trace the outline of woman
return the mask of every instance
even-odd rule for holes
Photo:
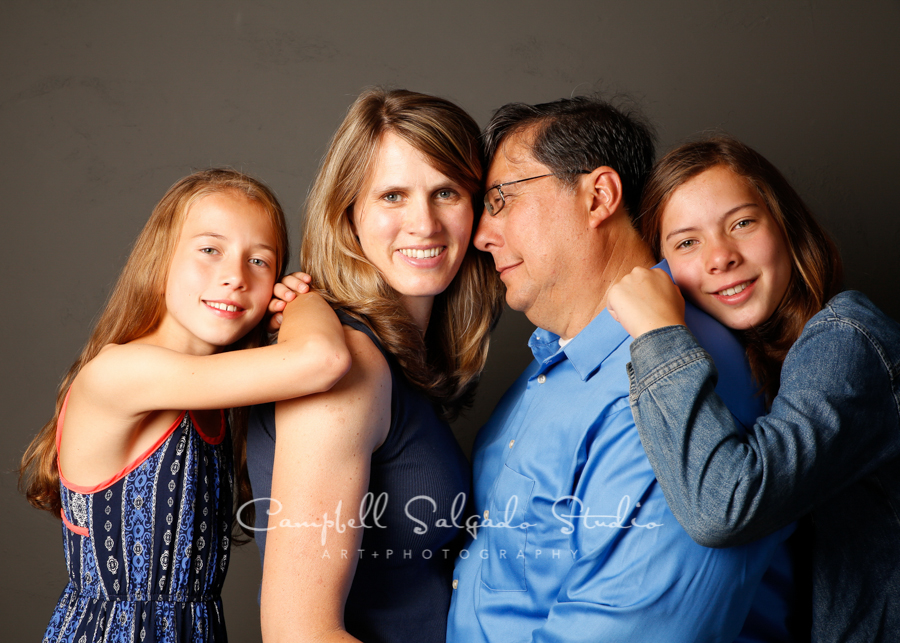
[[[350,372],[329,393],[286,402],[256,416],[247,442],[255,497],[271,496],[268,523],[260,510],[257,521],[260,550],[265,553],[261,597],[262,630],[265,640],[444,641],[455,543],[464,521],[471,472],[446,422],[469,400],[486,359],[488,333],[500,312],[501,289],[489,257],[477,252],[470,243],[482,176],[477,125],[464,111],[448,101],[406,91],[371,90],[358,97],[335,135],[308,200],[300,263],[341,317],[353,362]]]
[[[813,641],[896,641],[900,629],[900,327],[858,292],[838,292],[841,268],[838,251],[783,176],[759,154],[734,139],[720,137],[678,147],[659,162],[647,183],[641,209],[641,232],[665,259],[685,296],[740,335],[771,409],[744,435],[713,391],[717,371],[683,326],[683,301],[677,288],[659,271],[635,270],[610,292],[610,310],[636,339],[631,347],[631,401],[641,438],[675,516],[698,543],[710,546],[738,545],[764,536],[809,513],[813,575]]]

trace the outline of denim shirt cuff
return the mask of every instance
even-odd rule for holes
[[[630,402],[635,403],[642,392],[674,371],[700,359],[711,359],[709,355],[698,343],[686,326],[676,325],[655,329],[640,336],[630,344],[631,361],[627,366],[630,385]]]

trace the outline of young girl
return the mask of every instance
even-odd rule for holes
[[[685,296],[742,336],[755,374],[772,406],[745,435],[714,392],[716,368],[683,326],[683,301],[678,290],[661,271],[635,270],[610,291],[609,309],[636,339],[631,347],[631,402],[641,439],[675,516],[698,543],[716,547],[737,545],[762,537],[807,514],[811,517],[812,641],[896,641],[900,631],[900,344],[900,327],[858,292],[839,292],[840,260],[835,247],[782,175],[758,153],[733,139],[721,137],[682,146],[661,159],[646,185],[640,222],[642,234],[667,261]]]
[[[21,480],[32,505],[62,516],[65,553],[70,578],[45,634],[44,641],[226,641],[220,593],[227,566],[232,518],[233,472],[230,433],[222,409],[300,396],[329,389],[350,367],[341,327],[330,307],[316,295],[303,295],[285,312],[284,328],[304,326],[287,341],[265,347],[266,332],[262,320],[287,259],[287,235],[282,211],[273,194],[262,184],[233,170],[198,171],[175,184],[160,201],[141,233],[90,340],[60,386],[54,416],[29,447],[22,461]],[[235,438],[239,477],[247,478],[242,435]],[[249,497],[249,485],[240,485],[237,495]]]

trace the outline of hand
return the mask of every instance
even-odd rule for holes
[[[283,315],[281,314],[288,302],[292,301],[299,295],[310,291],[311,276],[302,272],[296,272],[285,276],[281,282],[275,284],[273,291],[273,297],[268,306],[268,310],[271,315],[268,332],[277,332],[280,328],[283,321]]]
[[[673,325],[685,325],[684,317],[685,303],[680,291],[667,273],[660,269],[649,270],[638,266],[611,288],[608,294],[607,307],[611,315],[635,338],[651,330]]]

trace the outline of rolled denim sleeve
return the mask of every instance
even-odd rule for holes
[[[882,349],[865,328],[834,316],[824,316],[809,324],[790,352],[783,366],[780,390],[770,410],[745,433],[714,391],[718,375],[712,360],[683,326],[665,327],[642,336],[631,344],[630,402],[644,448],[674,515],[696,542],[715,548],[745,544],[782,528],[900,454],[900,415],[892,366]]]

